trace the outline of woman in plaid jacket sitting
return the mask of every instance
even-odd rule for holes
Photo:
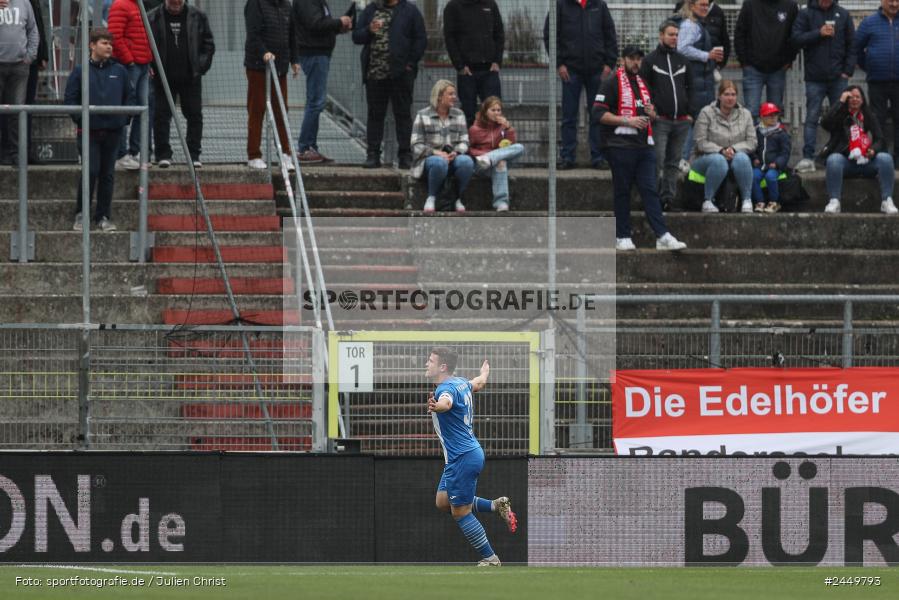
[[[467,154],[469,147],[469,138],[467,125],[464,113],[455,106],[458,100],[456,87],[452,82],[445,80],[438,80],[431,90],[430,105],[418,112],[413,124],[411,142],[414,163],[412,169],[412,177],[419,178],[426,173],[428,184],[428,195],[422,208],[425,213],[435,212],[436,208],[436,200],[447,177],[451,175],[455,176],[457,182],[458,194],[454,207],[456,212],[465,212],[462,197],[474,171],[474,161]]]

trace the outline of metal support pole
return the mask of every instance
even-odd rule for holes
[[[89,105],[90,101],[89,87],[90,75],[89,50],[89,19],[87,2],[82,2],[81,7],[81,82],[81,148],[82,170],[81,176],[82,204],[81,212],[82,218],[82,321],[83,325],[80,348],[79,377],[79,415],[81,444],[84,449],[89,448],[90,376],[89,372],[90,358],[90,333],[89,326],[91,319],[90,295],[91,291],[90,282],[91,273],[90,230],[91,222],[90,207],[91,201],[89,181],[90,165],[90,143],[89,139],[90,123]]]
[[[716,368],[720,366],[721,362],[720,358],[721,350],[720,346],[721,302],[717,299],[712,301],[711,308],[711,324],[709,356],[709,362],[711,366]]]
[[[540,402],[541,408],[540,449],[542,455],[554,454],[556,448],[555,425],[555,363],[556,359],[555,352],[555,329],[546,329],[541,336],[541,365],[542,369]]]
[[[586,390],[587,368],[586,360],[587,352],[586,325],[586,316],[585,303],[583,300],[577,309],[576,322],[576,330],[577,334],[576,343],[576,420],[571,433],[573,447],[583,448],[592,447],[593,440],[592,429],[588,424],[587,413],[587,395]]]
[[[842,362],[843,368],[851,368],[853,365],[853,340],[854,336],[853,331],[853,302],[848,300],[844,304],[842,346],[842,352],[843,358]]]
[[[148,236],[148,171],[150,162],[149,147],[149,81],[144,89],[140,100],[144,108],[140,114],[140,130],[141,134],[140,155],[139,194],[138,252],[138,262],[143,263],[147,262],[148,246],[147,240]]]
[[[19,263],[26,263],[29,259],[29,238],[27,222],[27,200],[28,194],[27,181],[28,177],[27,172],[28,149],[27,138],[27,113],[23,111],[16,116],[18,120],[18,175],[19,197],[18,216],[19,220],[17,246],[17,258]]]
[[[549,107],[547,124],[548,148],[547,166],[548,170],[548,209],[547,213],[548,285],[550,293],[556,288],[556,220],[557,214],[556,173],[557,137],[556,131],[557,113],[557,85],[558,75],[556,71],[557,49],[557,11],[555,2],[547,2],[549,19],[548,25],[549,33],[549,58],[547,70],[548,81]],[[552,312],[549,312],[549,322],[552,327],[553,321]]]
[[[327,452],[327,445],[328,441],[325,409],[326,403],[325,387],[324,383],[325,375],[324,358],[327,352],[325,341],[324,331],[320,328],[314,328],[313,333],[313,374],[312,397],[313,404],[312,409],[312,452]]]

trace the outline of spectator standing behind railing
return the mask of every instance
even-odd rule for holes
[[[244,10],[246,29],[245,55],[244,62],[248,86],[247,91],[248,132],[247,145],[248,167],[254,169],[267,169],[267,164],[262,158],[261,146],[263,121],[266,110],[266,85],[268,62],[273,61],[286,110],[288,105],[287,80],[286,76],[289,69],[296,75],[299,71],[299,65],[290,61],[296,54],[295,29],[289,0],[247,0]],[[281,162],[288,165],[288,170],[294,169],[290,155],[290,143],[284,123],[282,114],[272,89],[272,102],[277,130],[282,150]]]
[[[503,115],[503,106],[500,98],[493,96],[484,100],[476,116],[474,124],[469,128],[470,155],[475,157],[475,165],[478,172],[490,175],[492,184],[493,206],[497,212],[509,211],[509,198],[508,169],[509,163],[522,155],[525,147],[517,142],[515,129]]]
[[[306,80],[306,94],[304,114],[298,139],[299,162],[306,164],[327,162],[331,160],[320,153],[317,142],[320,115],[326,105],[327,87],[331,56],[336,44],[337,35],[349,32],[352,27],[351,17],[347,15],[334,17],[326,0],[293,0],[293,15],[296,29],[297,55],[295,62],[300,64]]]
[[[636,249],[631,237],[630,203],[632,186],[636,185],[641,197],[650,227],[657,238],[656,249],[669,251],[686,249],[686,244],[677,240],[668,230],[662,211],[657,189],[656,155],[652,147],[654,142],[652,122],[656,115],[649,89],[638,74],[644,54],[637,46],[628,46],[623,51],[624,65],[602,84],[594,104],[593,117],[603,128],[603,141],[611,167],[614,192],[614,209],[616,221],[616,251],[632,251]]]
[[[690,113],[694,123],[701,109],[715,100],[715,73],[717,62],[723,60],[724,52],[722,47],[714,47],[710,34],[703,24],[709,10],[709,0],[688,0],[682,5],[680,27],[677,39],[677,51],[688,59],[689,99]],[[683,149],[683,160],[688,161],[692,153],[694,144],[692,126],[688,132]]]
[[[501,98],[500,68],[502,64],[505,39],[503,20],[495,0],[449,0],[443,12],[443,29],[446,48],[453,66],[457,72],[457,85],[462,109],[469,127],[474,123],[478,102],[492,96]]]
[[[0,104],[23,105],[25,101],[30,65],[36,60],[39,46],[39,32],[29,0],[0,0]],[[7,163],[13,165],[18,164],[18,114],[8,118],[8,139],[1,149],[5,155]]]
[[[598,169],[608,169],[608,164],[603,156],[600,129],[595,119],[590,118],[595,97],[602,81],[616,69],[618,56],[617,35],[614,23],[605,0],[556,0],[557,24],[557,54],[556,67],[562,83],[562,110],[560,160],[558,167],[562,171],[576,168],[577,124],[582,89],[586,91],[586,105],[589,125],[588,138],[589,142],[591,166]],[[549,14],[544,23],[544,46],[549,53]]]
[[[762,88],[766,88],[767,101],[775,104],[782,109],[786,82],[786,73],[796,56],[796,51],[790,40],[793,25],[798,14],[798,6],[794,0],[746,0],[741,7],[734,32],[734,45],[737,57],[743,69],[743,93],[745,104],[752,114],[754,121],[758,122],[758,112],[762,99]]]
[[[121,138],[128,115],[110,115],[90,115],[89,146],[89,193],[92,198],[96,189],[97,199],[94,221],[102,231],[107,232],[117,230],[111,219],[111,208],[114,184],[116,158]],[[113,59],[113,38],[107,29],[93,29],[90,34],[89,91],[88,104],[99,106],[128,106],[133,104],[133,88],[129,85],[127,69]],[[78,65],[73,70],[67,82],[65,96],[65,105],[82,105],[82,66]],[[82,206],[82,187],[79,179],[73,229],[77,231],[83,231]],[[78,128],[79,142],[81,133],[81,112],[71,115]]]
[[[37,92],[38,72],[46,68],[49,56],[45,31],[40,4],[40,0],[30,0],[31,5],[39,34],[39,42],[36,59],[29,66],[29,71],[26,88],[24,104],[29,105],[35,104]],[[9,133],[8,124],[10,119],[18,119],[18,115],[0,115],[0,156],[0,163],[9,160],[5,153],[9,145]],[[33,117],[30,113],[27,118],[28,126],[28,164],[39,164],[36,147],[33,143],[32,130]]]
[[[702,21],[703,25],[708,32],[710,37],[711,46],[714,48],[719,47],[722,49],[722,58],[716,61],[716,70],[714,76],[716,84],[721,79],[720,70],[726,66],[730,56],[731,50],[731,42],[726,15],[719,5],[712,0],[709,4],[709,9],[707,14]],[[682,1],[675,4],[674,15],[682,15],[684,2]]]
[[[853,42],[853,49],[859,66],[865,71],[872,110],[879,120],[879,124],[884,127],[889,115],[893,118],[893,151],[894,163],[899,163],[899,56],[899,20],[896,15],[899,11],[899,0],[881,0],[881,7],[874,13],[865,18],[860,24]]]
[[[679,163],[692,123],[689,97],[691,84],[688,71],[689,59],[677,52],[679,29],[678,23],[669,20],[662,23],[659,28],[659,46],[642,61],[640,74],[650,91],[657,114],[653,126],[657,167],[661,173],[659,180],[659,193],[664,210],[673,210],[679,171]]]
[[[841,195],[843,178],[847,176],[873,178],[878,179],[882,201],[880,211],[892,216],[898,212],[892,198],[895,176],[892,157],[884,150],[886,145],[877,113],[869,109],[863,92],[859,86],[851,85],[843,93],[838,102],[832,106],[822,120],[822,126],[831,135],[821,155],[826,159],[826,186],[830,199],[825,209],[826,213],[841,213]]]
[[[149,80],[152,55],[137,0],[115,0],[109,9],[108,28],[113,38],[113,57],[127,69],[129,83],[135,91],[134,96],[135,105],[140,105],[145,102],[149,103]],[[140,122],[140,115],[135,115],[127,118],[125,129],[130,122],[130,136],[125,130],[120,140],[117,167],[135,171],[140,168],[139,156],[141,139]],[[149,157],[143,158],[149,162]],[[152,113],[150,117],[152,123]]]
[[[367,6],[357,20],[352,36],[354,43],[363,46],[361,57],[363,81],[366,88],[367,114],[367,156],[363,168],[377,168],[381,166],[381,146],[384,134],[384,125],[388,104],[392,106],[394,115],[398,150],[398,168],[403,169],[411,168],[413,162],[410,141],[412,130],[412,105],[414,85],[418,67],[427,46],[427,37],[424,20],[418,8],[405,0],[378,0]]]
[[[469,149],[469,136],[464,114],[461,110],[454,107],[458,99],[456,86],[448,80],[439,80],[432,87],[429,106],[419,111],[416,116],[412,130],[412,150],[415,162],[411,174],[416,179],[426,174],[428,184],[428,194],[423,207],[424,213],[432,213],[437,209],[436,201],[447,177],[452,175],[456,177],[458,195],[454,205],[455,212],[464,212],[463,196],[474,170],[473,160],[467,153]]]
[[[186,140],[191,161],[195,167],[202,167],[200,159],[203,133],[202,94],[202,77],[211,67],[215,49],[214,40],[206,14],[200,10],[187,4],[186,0],[165,0],[164,5],[152,11],[148,17],[174,101],[180,101],[182,113],[187,121]],[[156,108],[153,128],[156,159],[160,168],[170,167],[172,160],[172,150],[170,142],[170,129],[172,113],[165,96],[160,76],[153,77],[154,94],[160,100]]]
[[[795,168],[800,173],[816,171],[814,159],[817,139],[817,129],[825,96],[830,106],[835,105],[846,88],[855,68],[856,58],[852,47],[855,30],[854,24],[849,12],[833,0],[809,0],[808,5],[800,10],[792,29],[791,43],[804,53],[804,62],[806,105],[802,158]]]
[[[723,80],[718,86],[718,100],[701,110],[694,126],[695,146],[691,168],[705,178],[704,200],[701,212],[716,213],[720,211],[714,203],[715,194],[731,170],[734,174],[741,198],[741,212],[749,213],[753,211],[751,198],[752,168],[749,156],[757,148],[757,136],[750,111],[738,104],[736,86],[732,80]]]

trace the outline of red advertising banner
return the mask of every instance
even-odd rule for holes
[[[617,454],[639,456],[664,455],[769,455],[773,453],[860,454],[899,454],[899,368],[811,368],[807,369],[737,368],[731,369],[660,370],[618,370],[612,376],[613,436]]]

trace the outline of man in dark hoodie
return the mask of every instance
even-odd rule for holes
[[[678,24],[670,20],[662,23],[659,29],[659,46],[642,61],[640,76],[646,83],[653,99],[657,114],[653,126],[657,165],[663,172],[659,180],[659,192],[663,209],[670,211],[673,207],[679,171],[679,160],[692,123],[691,110],[688,99],[690,82],[687,65],[688,59],[677,52]]]
[[[800,11],[792,29],[791,42],[795,48],[804,51],[806,104],[806,113],[804,131],[803,157],[795,169],[800,172],[815,172],[814,160],[818,125],[824,98],[828,98],[830,107],[835,105],[846,88],[856,66],[856,57],[852,47],[855,30],[851,14],[834,0],[809,0],[808,5]]]
[[[349,32],[353,23],[349,16],[334,17],[326,0],[294,0],[292,10],[296,29],[297,55],[296,61],[300,64],[306,80],[306,95],[304,115],[298,139],[299,162],[304,163],[318,163],[330,160],[319,152],[317,140],[320,115],[325,106],[330,65],[330,58],[335,47],[338,34]]]
[[[754,121],[758,122],[763,87],[767,87],[767,101],[773,103],[782,108],[786,81],[786,70],[790,68],[797,52],[790,43],[791,30],[798,13],[798,6],[794,0],[746,0],[741,7],[734,32],[734,45],[737,57],[743,69],[743,95],[746,107],[751,111]]]
[[[504,26],[498,6],[494,0],[449,0],[443,12],[443,27],[446,47],[451,61],[457,72],[457,87],[462,109],[469,127],[473,124],[479,102],[491,96],[501,97],[501,86],[499,73],[504,51]]]

